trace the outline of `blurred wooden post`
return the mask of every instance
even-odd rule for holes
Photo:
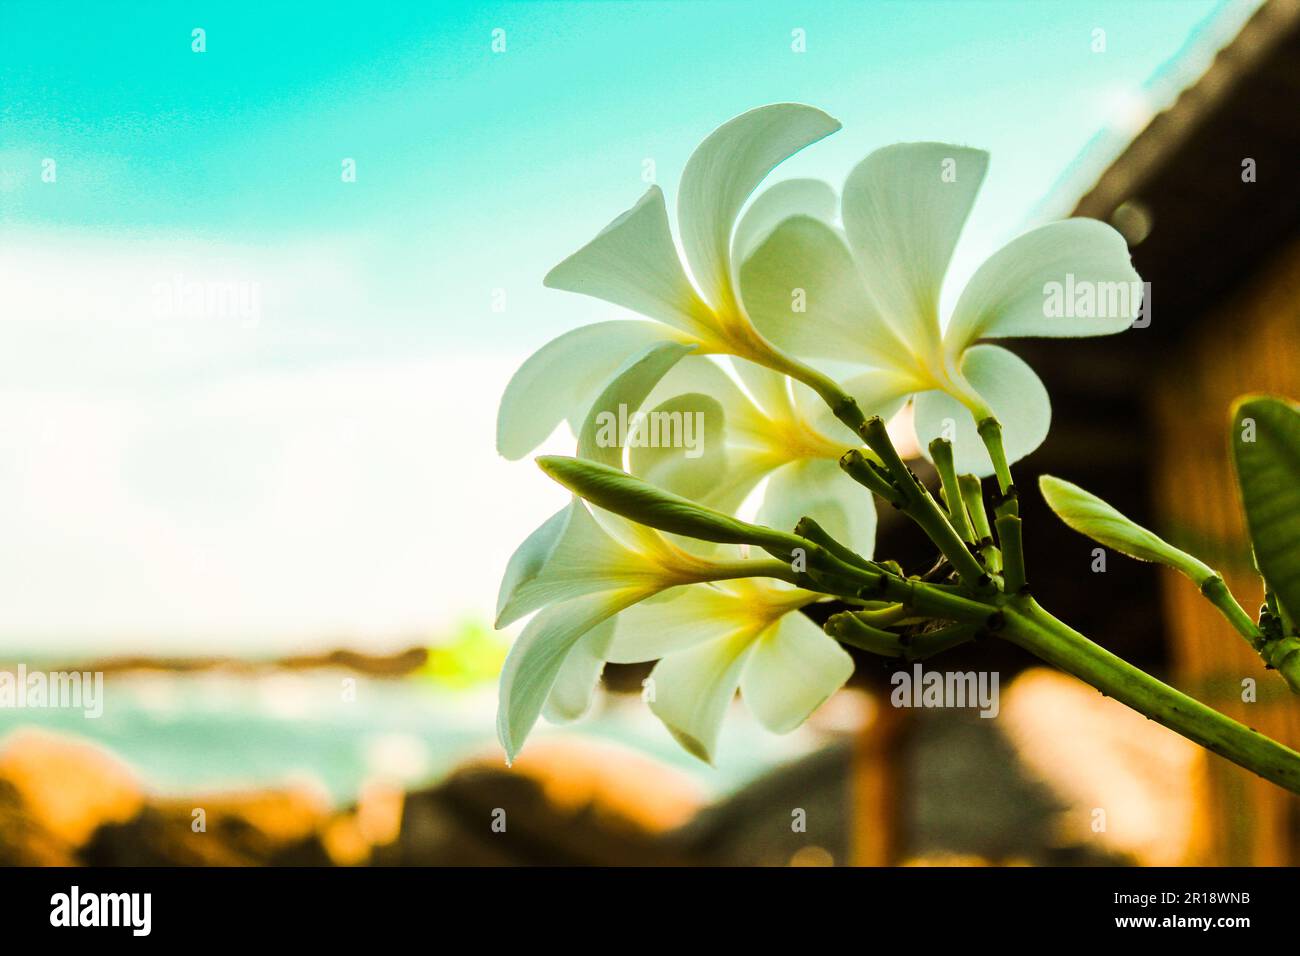
[[[911,723],[910,711],[890,706],[887,694],[874,694],[872,718],[856,734],[853,745],[850,786],[850,863],[856,866],[895,866],[901,861],[905,842],[905,740]]]

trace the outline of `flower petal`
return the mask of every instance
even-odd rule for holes
[[[876,513],[872,496],[842,473],[836,461],[823,459],[803,459],[778,468],[770,477],[758,516],[759,524],[790,532],[803,516],[811,517],[836,539],[864,557],[871,558],[874,548]]]
[[[786,376],[750,361],[734,357],[731,364],[753,400],[768,418],[789,418],[795,413],[790,390],[790,379]]]
[[[546,608],[531,619],[510,650],[501,673],[498,699],[497,732],[509,762],[513,760],[536,721],[569,653],[580,638],[592,629],[625,608],[648,596],[644,589],[626,588],[619,590],[590,594]]]
[[[729,468],[725,434],[725,413],[723,407],[709,395],[693,392],[671,398],[650,410],[633,438],[629,452],[630,472],[663,489],[696,501],[706,497],[726,479]]]
[[[578,456],[614,467],[622,468],[625,448],[636,416],[646,398],[670,369],[693,350],[694,346],[675,342],[659,342],[649,346],[627,359],[592,403],[579,434]]]
[[[984,151],[942,143],[903,143],[882,148],[868,155],[848,176],[841,199],[844,227],[879,305],[900,336],[917,350],[937,350],[940,338],[938,312],[940,289],[955,246],[984,177],[989,155]]]
[[[865,416],[878,416],[887,421],[900,411],[908,399],[922,384],[908,374],[890,369],[870,369],[864,372],[845,378],[840,384],[843,390],[855,399]],[[796,382],[794,393],[798,414],[817,431],[833,440],[851,441],[849,433],[818,394],[805,386]]]
[[[782,221],[740,267],[740,287],[746,310],[756,328],[774,344],[801,357],[855,360],[886,368],[907,354],[907,349],[873,303],[860,271],[840,234],[823,222],[803,215]]]
[[[853,673],[854,665],[851,656],[802,613],[793,612],[785,615],[758,639],[741,675],[740,689],[747,706],[767,729],[779,734],[788,733],[802,724],[812,712],[840,688]]]
[[[978,345],[966,350],[960,366],[962,374],[999,420],[1002,426],[1004,446],[1009,464],[1027,455],[1040,445],[1048,433],[1051,417],[1050,401],[1044,385],[1029,365],[1013,353],[998,346]],[[955,465],[957,472],[986,476],[993,473],[992,463],[977,431],[975,421],[966,407],[947,393],[929,390],[916,397],[915,426],[920,446],[924,451],[933,438],[943,436],[953,441]]]
[[[740,220],[733,241],[732,262],[743,263],[752,253],[782,221],[796,215],[808,216],[830,223],[837,214],[838,198],[830,184],[814,179],[791,179],[772,185],[757,196]]]
[[[985,261],[971,279],[959,299],[945,337],[946,346],[954,352],[979,338],[1013,336],[1071,337],[1112,334],[1128,328],[1141,310],[1142,282],[1133,267],[1125,240],[1113,227],[1098,221],[1081,218],[1052,223],[1018,237]]]
[[[741,674],[754,645],[750,631],[739,631],[722,637],[712,639],[664,657],[651,672],[650,709],[666,726],[675,739],[691,754],[708,763],[712,763],[722,722],[739,685]]]
[[[678,199],[678,220],[683,247],[695,278],[706,300],[720,311],[734,312],[737,304],[733,286],[730,250],[732,234],[738,215],[747,198],[774,167],[798,151],[841,128],[838,122],[823,112],[802,104],[782,103],[752,109],[720,126],[699,145],[686,164],[681,180]]]
[[[711,356],[691,356],[667,373],[646,401],[647,406],[652,406],[682,394],[699,393],[715,398],[729,412],[749,403],[747,398],[735,382]]]
[[[497,419],[497,449],[500,454],[511,460],[522,458],[547,438],[561,421],[568,420],[576,433],[580,429],[592,399],[606,381],[629,357],[652,343],[674,338],[674,333],[663,325],[639,320],[616,320],[579,327],[552,340],[530,356],[514,374],[502,398]]]
[[[545,605],[597,592],[632,586],[651,586],[659,577],[659,572],[642,556],[628,549],[608,533],[579,500],[574,499],[568,506],[555,514],[525,539],[510,559],[500,587],[496,627],[500,628]]]
[[[566,657],[546,700],[542,714],[551,723],[568,723],[579,719],[589,710],[604,667],[607,651],[614,632],[615,619],[608,619],[593,627],[577,641]]]
[[[552,269],[544,279],[545,286],[592,296],[630,309],[693,334],[712,326],[712,313],[696,292],[686,275],[671,234],[662,192],[658,186],[651,186],[636,204],[605,227],[592,241]]]
[[[630,471],[653,484],[731,515],[768,471],[771,462],[750,446],[766,435],[768,422],[722,368],[706,356],[690,356],[668,371],[644,404],[653,406],[650,412],[681,416],[681,435],[686,436],[686,415],[702,415],[703,431],[697,426],[701,419],[693,419],[691,436],[702,436],[696,448],[635,446],[629,450]],[[700,543],[670,535],[670,540],[696,553],[715,550]],[[669,432],[676,428],[676,419],[668,419]],[[660,421],[659,435],[662,439],[664,421]]]
[[[704,642],[723,637],[745,628],[748,621],[747,608],[737,597],[736,590],[700,583],[666,591],[659,600],[638,604],[619,615],[612,640],[606,652],[606,660],[615,663],[639,663],[658,660]]]

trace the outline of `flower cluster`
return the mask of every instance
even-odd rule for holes
[[[1042,382],[1017,355],[982,340],[1005,337],[1101,335],[1127,329],[1139,311],[1138,282],[1122,237],[1103,223],[1076,219],[1043,226],[1014,240],[978,268],[944,323],[939,310],[940,285],[987,168],[987,153],[942,143],[897,144],[873,152],[850,172],[840,196],[820,180],[790,179],[749,198],[778,163],[840,128],[835,120],[808,105],[776,104],[745,112],[708,136],[688,161],[679,184],[676,241],[657,185],[545,278],[547,286],[593,296],[648,318],[608,320],[563,334],[527,359],[507,387],[498,418],[497,448],[508,458],[522,458],[566,420],[578,435],[578,457],[618,468],[723,514],[733,514],[760,489],[759,522],[787,530],[805,516],[864,559],[872,554],[876,517],[870,499],[840,473],[839,458],[862,438],[844,428],[846,406],[887,419],[911,400],[920,443],[941,435],[951,440],[957,471],[987,476],[995,468],[976,425],[995,418],[1010,462],[1032,452],[1047,434],[1051,408]],[[783,563],[645,528],[576,499],[526,539],[511,561],[502,585],[498,627],[537,611],[514,645],[502,675],[498,729],[512,758],[540,714],[562,721],[584,713],[605,662],[656,661],[650,707],[690,752],[711,760],[723,714],[737,688],[763,724],[778,733],[792,729],[850,676],[849,656],[800,611],[825,597]],[[610,441],[608,423],[641,411],[668,423],[693,415],[705,425],[689,451],[660,441]],[[1060,309],[1060,288],[1088,290],[1088,309]]]

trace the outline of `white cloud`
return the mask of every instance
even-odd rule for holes
[[[311,361],[290,369],[258,358],[269,330],[190,318],[180,320],[185,346],[181,353],[158,346],[159,316],[144,313],[152,278],[174,268],[199,282],[235,273],[275,289],[275,316],[299,330],[366,300],[362,286],[342,258],[319,246],[269,254],[186,242],[167,250],[152,242],[109,249],[96,239],[7,250],[0,265],[0,431],[7,437],[0,452],[0,640],[15,649],[216,653],[354,641],[373,645],[419,638],[469,615],[490,619],[500,572],[517,542],[566,498],[527,462],[505,463],[494,452],[496,402],[518,359],[458,355]],[[57,311],[47,290],[74,280],[111,304],[92,316]]]

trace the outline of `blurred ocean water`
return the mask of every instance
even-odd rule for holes
[[[495,689],[449,690],[422,678],[378,679],[329,670],[306,673],[110,673],[105,676],[103,716],[89,720],[79,709],[0,709],[0,748],[14,730],[33,726],[95,742],[129,764],[147,789],[159,795],[304,784],[322,789],[339,805],[354,801],[364,784],[376,779],[410,788],[435,783],[466,759],[504,759],[494,738]],[[775,765],[815,747],[819,735],[808,729],[781,738],[766,733],[737,703],[725,726],[717,767],[708,767],[683,752],[638,698],[606,696],[587,719],[569,728],[539,727],[538,737],[557,733],[578,734],[626,745],[689,775],[710,797],[723,797]]]

